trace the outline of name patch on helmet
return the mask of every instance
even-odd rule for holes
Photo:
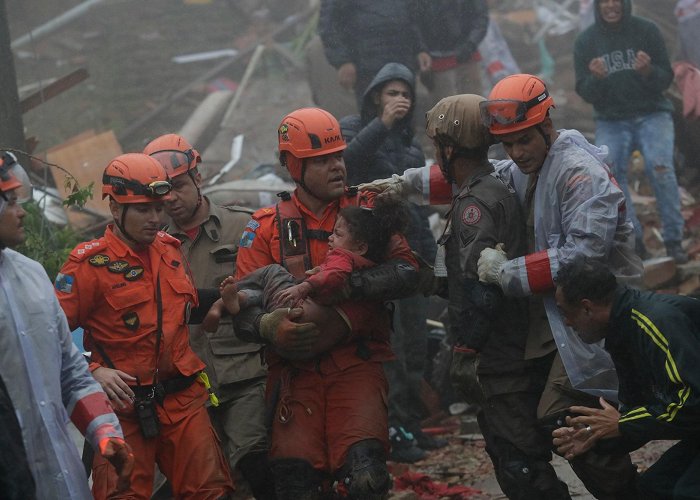
[[[467,225],[473,225],[479,222],[481,216],[481,212],[478,206],[473,204],[468,206],[467,206],[463,212],[462,217],[462,222]]]
[[[324,138],[324,143],[328,145],[329,144],[333,144],[334,142],[341,141],[343,140],[341,134],[340,136],[339,134],[332,137],[328,137]]]
[[[72,293],[72,288],[74,281],[74,276],[67,274],[59,273],[56,278],[55,283],[55,287],[57,291],[65,293]]]

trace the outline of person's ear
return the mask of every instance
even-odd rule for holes
[[[368,250],[368,246],[366,242],[362,242],[358,245],[357,250],[358,255],[364,256],[367,252]]]
[[[582,306],[587,317],[588,317],[592,316],[593,312],[594,304],[591,300],[587,299],[582,299],[581,302],[581,306]]]

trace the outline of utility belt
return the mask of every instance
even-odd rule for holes
[[[189,376],[179,376],[166,380],[160,381],[156,384],[146,385],[142,385],[131,387],[135,395],[134,402],[134,408],[143,437],[147,439],[154,438],[159,435],[160,427],[160,423],[155,405],[158,404],[162,406],[166,395],[179,392],[191,386],[199,376],[199,372]]]
[[[191,386],[199,376],[199,372],[189,376],[180,375],[169,379],[160,381],[156,384],[134,386],[130,386],[135,395],[136,399],[154,398],[162,405],[162,401],[158,401],[162,397],[171,394],[179,392]]]

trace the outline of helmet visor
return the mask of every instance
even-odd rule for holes
[[[144,186],[145,194],[150,197],[155,198],[166,196],[171,191],[172,187],[171,183],[168,181],[155,181],[150,183],[146,186]]]
[[[504,99],[482,101],[479,105],[483,124],[487,127],[492,127],[496,125],[508,125],[522,122],[526,120],[528,111],[538,104],[544,101],[550,94],[545,90],[543,93],[528,101]]]
[[[0,166],[0,190],[5,198],[4,191],[13,191],[18,203],[24,203],[32,199],[32,185],[28,175],[22,166],[17,162],[16,157],[10,152],[4,154],[3,162]]]
[[[196,156],[193,150],[190,149],[186,151],[170,150],[164,150],[155,152],[149,155],[158,161],[159,161],[166,171],[169,177],[174,177],[187,172],[196,166]]]

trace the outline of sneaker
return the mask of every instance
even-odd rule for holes
[[[683,249],[680,241],[670,241],[665,243],[667,256],[672,257],[677,264],[684,264],[688,262],[689,258],[687,254]]]
[[[417,446],[413,435],[402,427],[389,427],[389,438],[391,445],[391,450],[389,456],[389,460],[402,463],[413,463],[426,458],[427,452]]]
[[[421,430],[418,430],[412,433],[414,435],[418,447],[424,450],[436,450],[444,447],[448,445],[448,441],[444,438],[433,436],[426,434]]]

